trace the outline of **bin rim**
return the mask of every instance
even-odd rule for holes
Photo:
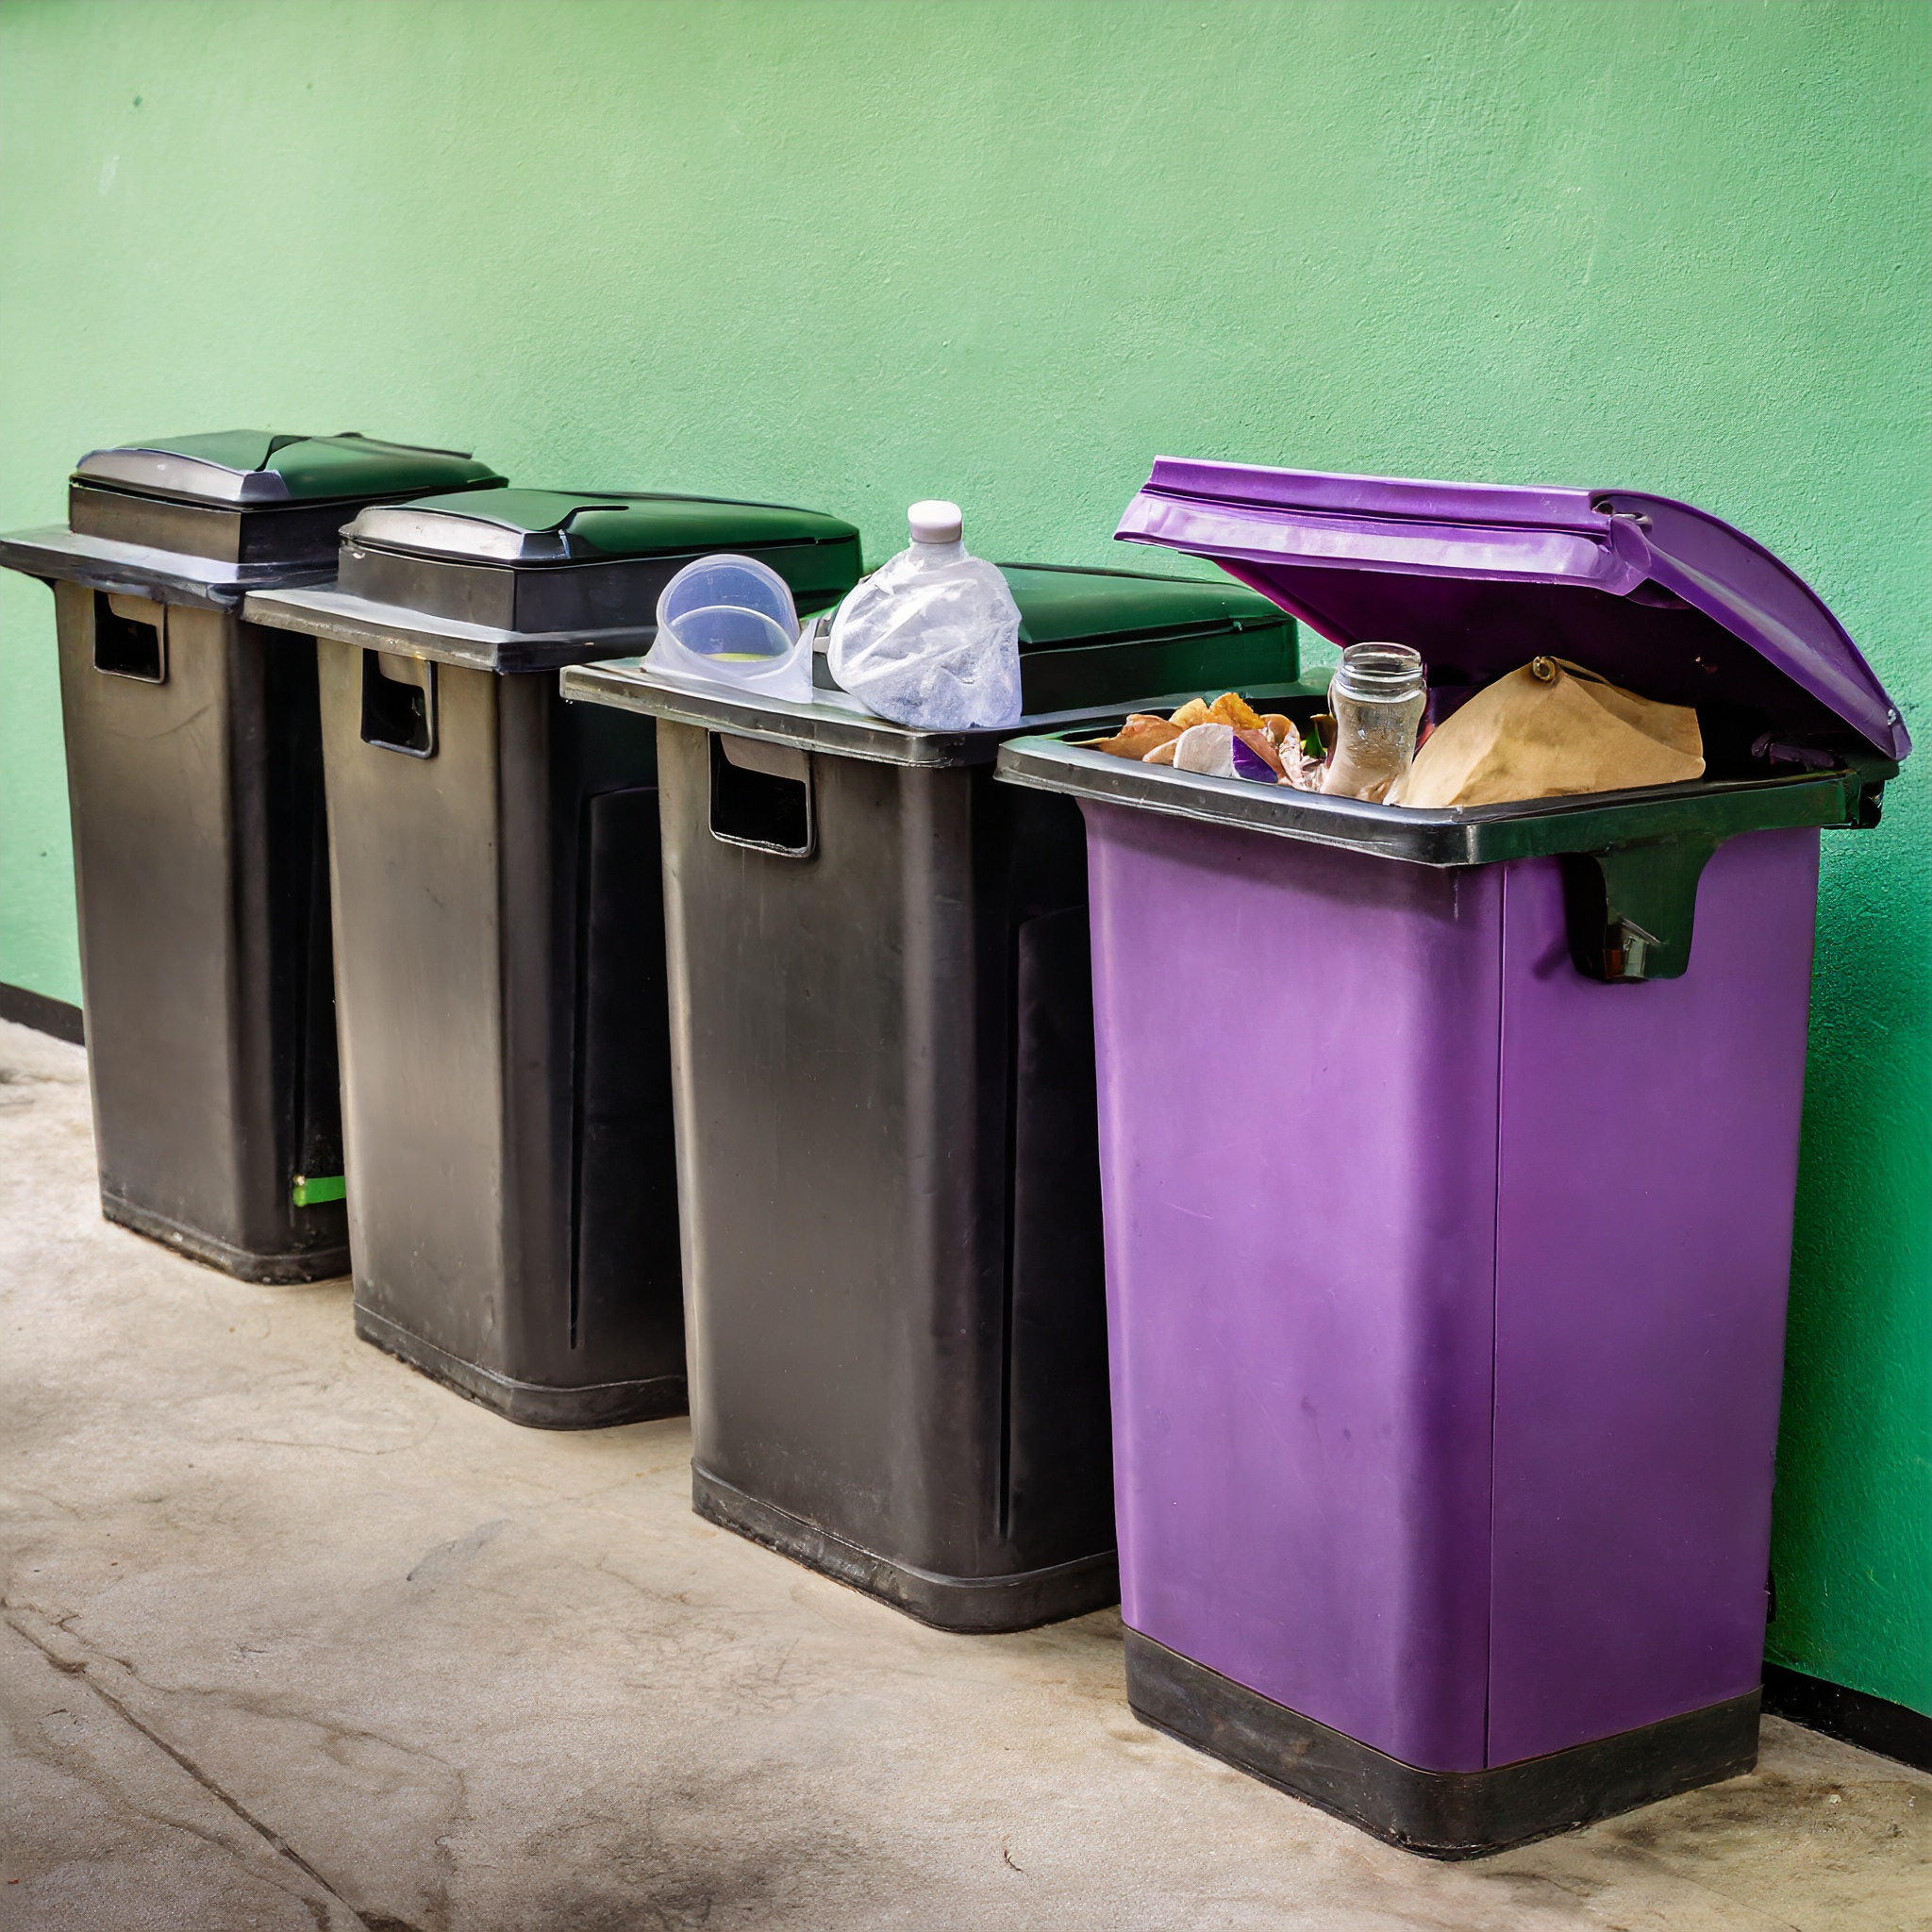
[[[378,603],[335,589],[332,571],[302,584],[247,592],[242,603],[242,620],[268,628],[500,675],[550,672],[589,659],[647,648],[655,637],[655,625],[545,632],[521,631],[442,616],[408,607]]]
[[[581,663],[561,672],[560,689],[565,699],[632,710],[664,720],[805,750],[906,767],[948,768],[992,764],[1004,741],[1057,724],[1070,730],[1096,731],[1123,714],[1118,702],[1023,718],[1010,726],[955,732],[924,731],[881,719],[842,690],[818,690],[812,702],[798,704],[644,669],[633,658]],[[1313,698],[1313,688],[1297,683],[1256,688],[1257,696]],[[1150,703],[1183,702],[1193,691],[1149,699]]]
[[[1427,809],[1378,804],[1145,765],[1070,741],[1073,732],[1010,738],[997,752],[996,777],[1003,782],[1100,803],[1439,868],[1481,865],[1528,858],[1590,853],[1690,838],[1718,841],[1746,831],[1803,827],[1857,827],[1875,823],[1878,792],[1898,768],[1891,760],[1761,777],[1701,779],[1673,785],[1476,807]]]
[[[1912,743],[1899,710],[1846,630],[1813,589],[1768,548],[1711,513],[1670,497],[1636,491],[1447,482],[1160,457],[1124,513],[1115,537],[1209,558],[1340,646],[1389,638],[1416,646],[1432,665],[1457,664],[1481,684],[1542,652],[1571,658],[1651,697],[1675,703],[1748,702],[1780,736],[1848,726],[1885,757],[1903,761]]]
[[[65,525],[52,525],[0,534],[0,567],[48,582],[73,582],[89,589],[142,597],[167,605],[232,612],[251,590],[326,582],[335,573],[334,561],[292,565],[277,562],[241,563],[73,532]]]

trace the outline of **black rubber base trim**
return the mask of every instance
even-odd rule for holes
[[[279,1286],[301,1285],[345,1276],[350,1273],[350,1254],[346,1245],[298,1253],[260,1254],[240,1248],[102,1190],[104,1218],[233,1277],[255,1284]]]
[[[522,1426],[561,1430],[605,1427],[685,1414],[688,1408],[687,1381],[682,1374],[639,1380],[564,1387],[525,1382],[458,1358],[357,1303],[353,1311],[357,1336],[445,1386]]]
[[[1769,1661],[1764,1665],[1764,1710],[1833,1737],[1925,1771],[1932,1771],[1932,1717],[1890,1701]]]
[[[1052,1567],[1008,1575],[971,1577],[944,1575],[904,1564],[868,1550],[708,1474],[692,1463],[692,1507],[700,1516],[877,1599],[936,1628],[965,1634],[1010,1632],[1062,1620],[1111,1606],[1119,1601],[1118,1558],[1111,1550]]]
[[[1412,1767],[1264,1697],[1128,1628],[1124,1634],[1128,1703],[1141,1721],[1408,1851],[1443,1859],[1475,1858],[1752,1770],[1757,1755],[1759,1691],[1554,1754],[1484,1771],[1443,1774]]]
[[[0,982],[0,1019],[23,1024],[75,1045],[85,1044],[83,1016],[80,1007],[9,984]]]

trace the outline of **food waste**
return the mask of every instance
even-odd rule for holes
[[[1458,808],[1660,786],[1695,780],[1706,773],[1701,729],[1695,708],[1643,698],[1567,659],[1541,657],[1479,690],[1436,694],[1446,702],[1434,722],[1424,716],[1425,692],[1418,671],[1412,690],[1392,702],[1347,686],[1348,658],[1329,692],[1332,709],[1301,727],[1282,713],[1259,713],[1237,692],[1191,701],[1168,717],[1137,712],[1111,737],[1087,741],[1086,748],[1204,775],[1241,779],[1416,808]],[[1400,646],[1352,646],[1348,658],[1416,658]],[[1357,680],[1394,682],[1384,666],[1359,668]]]
[[[1321,790],[1324,755],[1318,740],[1312,753],[1294,721],[1281,713],[1259,713],[1237,692],[1225,691],[1212,701],[1193,698],[1166,718],[1151,713],[1133,713],[1114,736],[1087,742],[1085,747],[1126,758],[1196,774],[1287,785],[1308,791]]]

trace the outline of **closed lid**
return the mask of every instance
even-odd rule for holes
[[[1022,653],[1119,642],[1166,636],[1244,631],[1283,625],[1282,608],[1260,594],[1213,582],[1190,581],[1134,573],[1033,564],[1001,564],[1021,616],[1019,641]]]
[[[1896,708],[1844,629],[1801,577],[1749,537],[1696,508],[1640,491],[1429,482],[1161,458],[1124,514],[1117,537],[1208,557],[1338,644],[1391,639],[1420,649],[1437,683],[1485,682],[1543,653],[1572,658],[1652,699],[1745,711],[1773,733],[1829,741],[1847,726],[1894,760],[1907,757],[1911,741]]]
[[[856,526],[819,512],[783,506],[668,494],[509,489],[482,495],[430,497],[403,506],[373,507],[360,512],[343,534],[350,542],[427,555],[528,566],[664,555],[691,555],[787,544],[856,541]]]
[[[325,437],[308,437],[256,430],[229,430],[95,450],[81,458],[73,478],[141,494],[233,506],[267,506],[442,491],[501,480],[494,471],[467,453],[383,441],[353,432]]]

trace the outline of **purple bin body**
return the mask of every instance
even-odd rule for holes
[[[1464,1773],[1511,1763],[1750,1693],[1758,1684],[1818,859],[1816,830],[1752,832],[1723,844],[1702,877],[1690,969],[1680,978],[1616,986],[1584,978],[1570,963],[1558,859],[1446,870],[1086,799],[1123,1612],[1129,1627],[1291,1709],[1417,1768]]]
[[[1766,548],[1703,509],[1644,492],[1440,483],[1160,458],[1118,534],[1214,560],[1340,645],[1388,640],[1417,648],[1439,692],[1475,689],[1546,652],[1700,714],[1707,768],[1687,785],[1441,810],[1409,809],[1133,764],[1065,737],[1014,740],[999,755],[1003,778],[1076,795],[1086,815],[1118,1533],[1130,1701],[1144,1720],[1416,1850],[1473,1857],[1748,1769],[1755,1758],[1786,1307],[1822,825],[1867,826],[1911,741],[1895,705],[1824,600]]]

